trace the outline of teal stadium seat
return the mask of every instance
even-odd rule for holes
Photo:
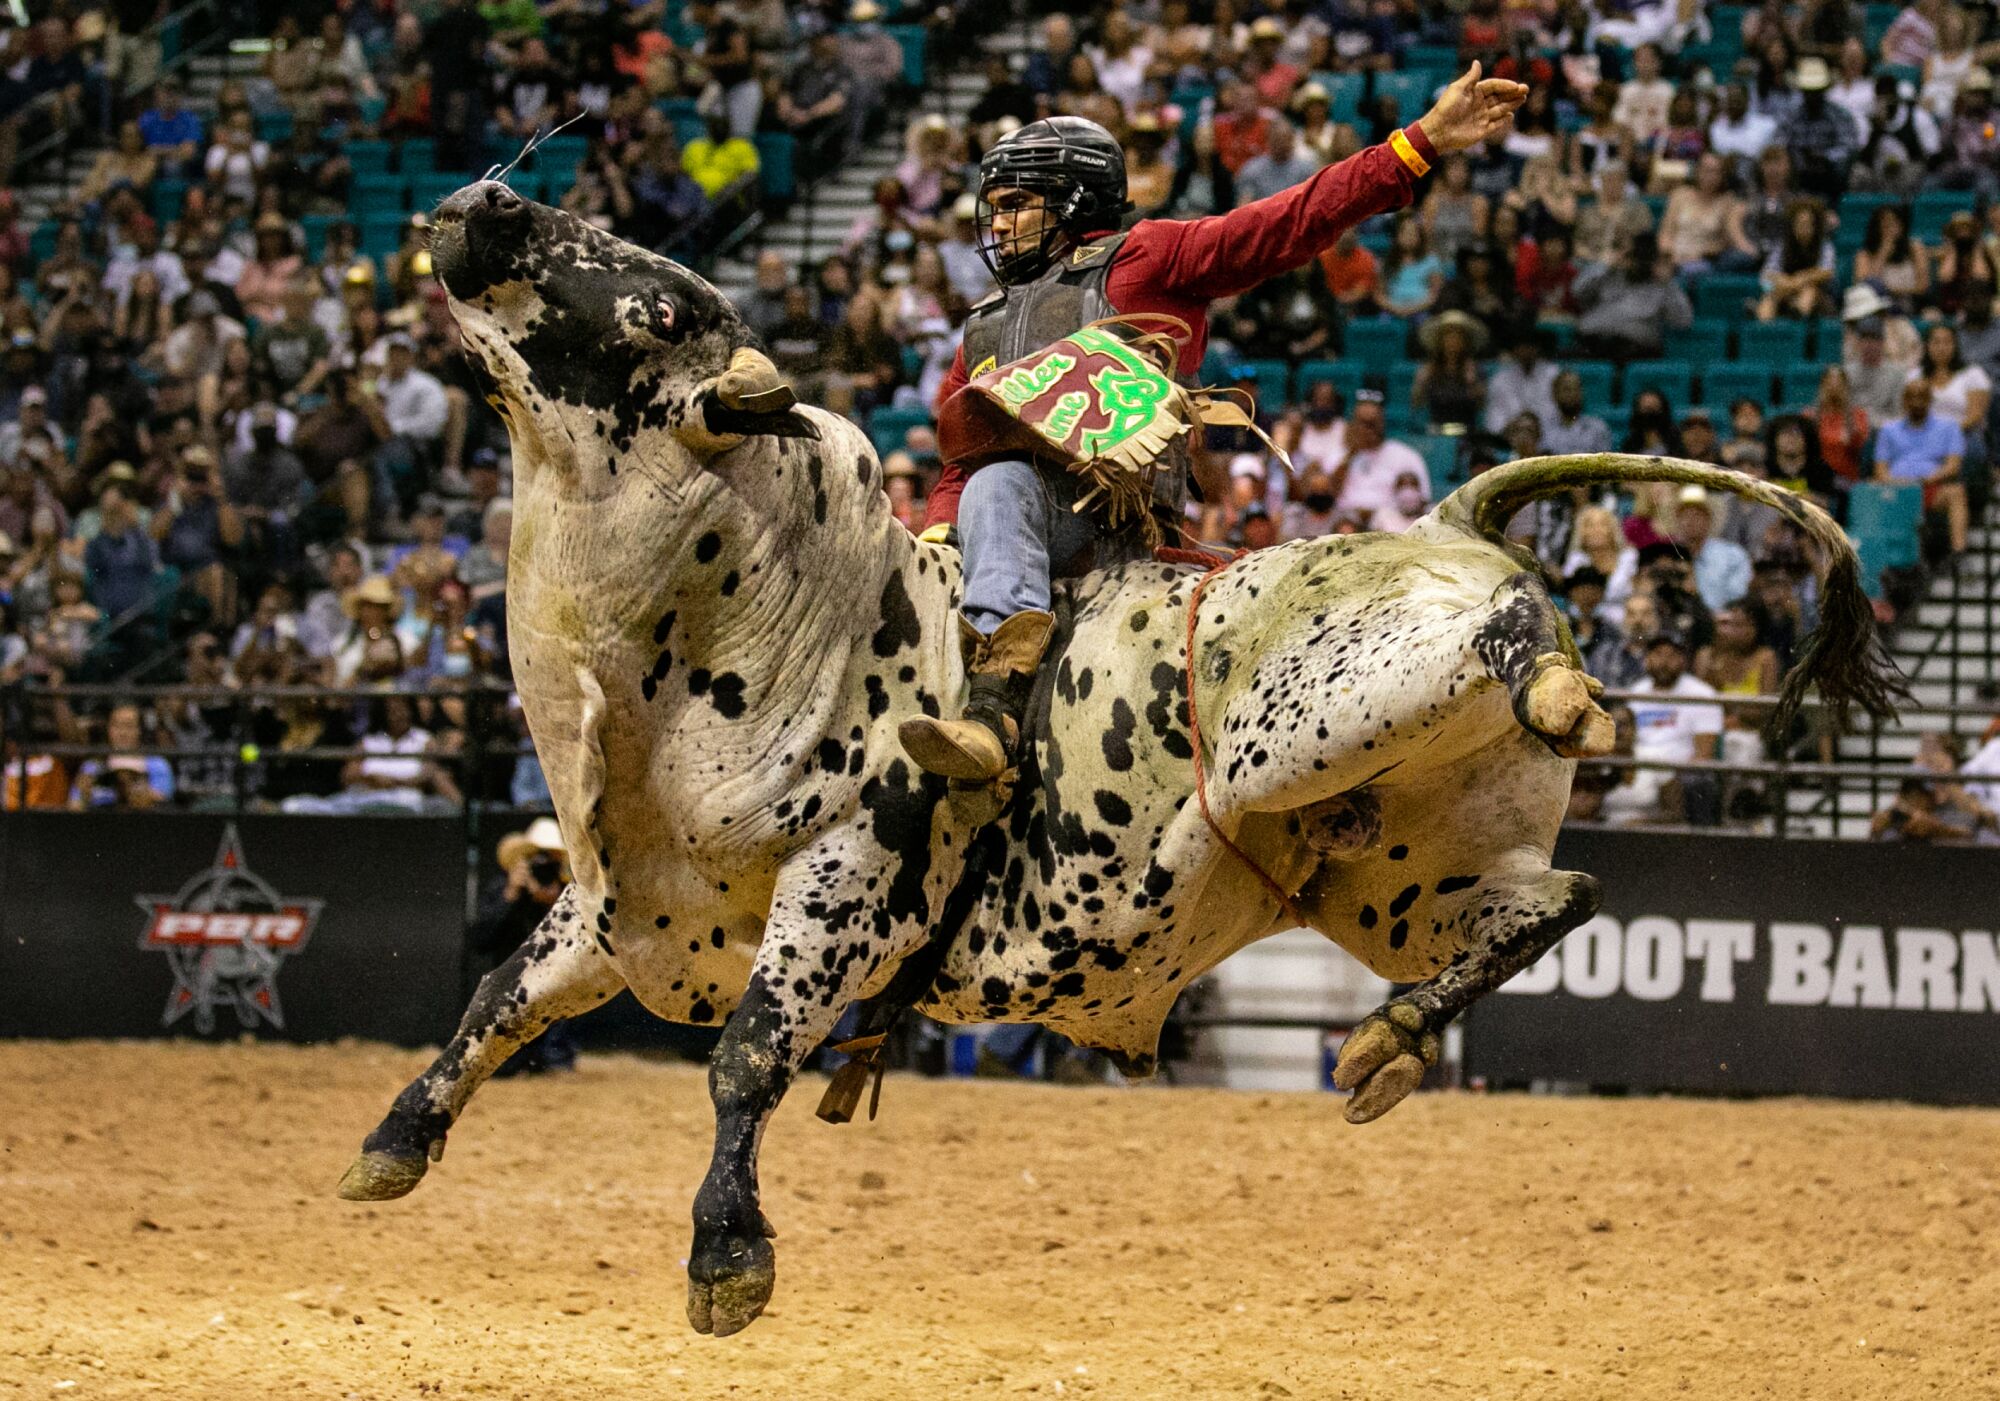
[[[1458,49],[1455,44],[1412,44],[1404,50],[1401,57],[1401,66],[1408,69],[1439,70],[1456,71],[1460,62]]]
[[[1463,435],[1425,434],[1417,443],[1418,450],[1425,461],[1431,489],[1431,500],[1436,501],[1465,482],[1466,476],[1461,451],[1466,441]]]
[[[1855,484],[1849,491],[1847,532],[1854,538],[1861,565],[1864,588],[1871,597],[1880,597],[1882,590],[1881,574],[1885,569],[1909,568],[1918,563],[1923,490],[1919,483],[1885,483],[1865,482]]]
[[[1812,322],[1809,349],[1810,357],[1823,364],[1838,362],[1843,358],[1844,342],[1844,323],[1837,317],[1819,318]]]
[[[300,217],[300,222],[304,236],[307,260],[316,264],[323,257],[328,229],[344,216],[316,214],[307,214]]]
[[[885,25],[887,32],[896,39],[902,49],[903,59],[902,81],[906,87],[919,90],[924,87],[926,79],[926,31],[923,25],[907,24]]]
[[[401,214],[408,209],[408,186],[404,177],[398,174],[367,174],[356,172],[351,188],[349,204],[352,211],[363,218],[390,213]]]
[[[565,167],[572,168],[582,161],[587,149],[586,138],[567,134],[557,133],[544,138],[536,148],[532,159],[535,168],[544,171]]]
[[[1624,402],[1629,406],[1639,393],[1648,389],[1657,389],[1664,394],[1677,416],[1683,413],[1693,404],[1694,367],[1685,360],[1636,361],[1627,365],[1624,372]]]
[[[285,108],[256,114],[253,119],[253,127],[257,139],[273,146],[283,145],[292,139],[294,128],[293,114]]]
[[[477,177],[469,172],[432,172],[413,176],[411,180],[412,207],[427,213],[459,189],[473,182]]]
[[[1737,399],[1749,398],[1762,407],[1770,406],[1773,371],[1768,365],[1746,363],[1710,365],[1704,368],[1702,375],[1704,402],[1711,410],[1725,413]]]
[[[36,225],[30,234],[29,251],[31,258],[37,265],[53,257],[61,225],[54,220],[43,220]]]
[[[1609,362],[1595,361],[1580,361],[1567,364],[1563,368],[1576,372],[1581,382],[1586,412],[1603,416],[1614,406],[1614,368]]]
[[[1934,243],[1942,237],[1945,224],[1951,216],[1957,213],[1974,211],[1974,196],[1968,191],[1928,191],[1918,195],[1913,205],[1912,232],[1917,239],[1927,243]]]
[[[1722,319],[1698,318],[1688,330],[1670,333],[1671,347],[1697,366],[1726,361],[1729,357],[1731,322]]]
[[[869,433],[879,457],[902,448],[908,428],[930,424],[929,412],[921,408],[910,409],[885,406],[874,411],[869,420]]]
[[[1307,396],[1313,384],[1322,381],[1332,381],[1340,395],[1343,405],[1352,408],[1354,393],[1365,381],[1362,366],[1351,361],[1318,360],[1302,363],[1297,374],[1297,392],[1301,401]]]
[[[1697,285],[1694,298],[1696,312],[1699,317],[1739,321],[1746,315],[1744,304],[1760,298],[1762,290],[1759,280],[1754,275],[1710,274]]]
[[[1290,365],[1285,360],[1237,360],[1232,363],[1229,374],[1232,381],[1239,382],[1253,376],[1256,384],[1257,412],[1261,415],[1274,415],[1282,411],[1289,401]]]
[[[1805,363],[1789,365],[1780,375],[1780,392],[1778,402],[1781,407],[1797,410],[1812,408],[1817,401],[1820,380],[1827,366],[1822,364]]]
[[[1779,320],[1744,324],[1738,329],[1739,359],[1745,363],[1766,366],[1769,372],[1777,372],[1806,359],[1807,326],[1803,321]]]
[[[399,145],[397,151],[398,168],[407,175],[414,177],[433,173],[436,168],[436,144],[432,138],[406,138]]]
[[[759,176],[761,192],[766,199],[781,202],[790,200],[796,195],[795,151],[797,142],[789,133],[758,133],[754,140],[759,158]]]
[[[1429,110],[1437,89],[1457,75],[1429,69],[1404,69],[1375,74],[1375,94],[1377,98],[1391,96],[1396,99],[1399,121],[1405,124],[1415,120]]]
[[[188,181],[179,179],[164,177],[155,180],[150,191],[151,211],[155,219],[163,224],[171,222],[179,218],[188,187]]]
[[[393,147],[389,141],[374,139],[357,139],[342,143],[341,151],[347,158],[352,169],[357,175],[366,174],[376,175],[385,174],[388,170]]]
[[[1409,333],[1409,323],[1397,318],[1367,318],[1347,321],[1343,329],[1344,357],[1367,365],[1382,366],[1403,357]]]
[[[1871,54],[1878,52],[1883,37],[1900,11],[1899,6],[1893,3],[1870,3],[1864,7],[1864,44]]]
[[[1360,119],[1361,105],[1366,93],[1366,74],[1320,72],[1313,75],[1313,80],[1326,89],[1329,95],[1329,118],[1336,123],[1356,124]]]
[[[359,237],[358,244],[360,253],[376,259],[385,258],[398,250],[407,221],[407,215],[400,211],[376,211],[361,214],[357,220]]]

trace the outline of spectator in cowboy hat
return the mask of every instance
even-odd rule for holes
[[[907,529],[918,530],[923,518],[923,475],[909,453],[899,450],[890,453],[883,461],[885,489],[891,504],[892,513]]]
[[[392,680],[404,670],[404,658],[394,625],[400,601],[395,588],[386,575],[371,575],[347,593],[342,602],[350,623],[346,633],[333,650],[335,686],[362,685]]]
[[[1490,338],[1484,322],[1464,311],[1453,308],[1425,321],[1418,338],[1428,358],[1417,372],[1412,385],[1412,404],[1426,414],[1434,428],[1464,430],[1478,424],[1487,398],[1487,384],[1478,362]]]
[[[1797,104],[1781,125],[1779,139],[1792,158],[1795,187],[1830,200],[1837,200],[1846,188],[1847,166],[1862,145],[1862,136],[1852,116],[1827,96],[1834,80],[1826,59],[1811,55],[1801,60],[1793,76],[1793,86],[1798,96]]]
[[[1872,283],[1861,283],[1847,289],[1843,297],[1843,366],[1848,376],[1851,400],[1878,425],[1901,413],[1901,388],[1920,358],[1921,343],[1913,324]]]
[[[546,816],[535,819],[526,829],[506,835],[497,843],[496,856],[501,876],[482,901],[479,915],[468,934],[467,947],[488,968],[499,966],[532,936],[571,880],[562,832],[556,820]],[[517,1051],[498,1074],[535,1073],[574,1069],[576,1046],[567,1022],[555,1021],[535,1041]]]

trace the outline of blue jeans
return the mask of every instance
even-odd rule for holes
[[[980,634],[990,635],[1006,618],[1025,610],[1048,610],[1051,605],[1051,571],[1069,564],[1097,538],[1096,515],[1070,510],[1082,491],[1081,479],[1062,472],[1044,473],[1025,461],[1007,459],[978,469],[969,476],[960,499],[957,520],[963,558],[963,612]]]

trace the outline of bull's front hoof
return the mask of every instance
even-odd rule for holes
[[[1425,1029],[1423,1015],[1408,1004],[1394,1004],[1369,1016],[1344,1040],[1333,1075],[1335,1087],[1353,1092],[1344,1114],[1349,1123],[1373,1122],[1418,1088],[1427,1069],[1436,1063],[1440,1050],[1439,1036]]]
[[[1560,757],[1591,758],[1610,752],[1615,742],[1615,727],[1609,715],[1594,700],[1602,689],[1585,673],[1569,665],[1559,654],[1550,654],[1524,688],[1517,706],[1517,717],[1523,726],[1544,740]]]
[[[431,1159],[426,1155],[400,1156],[378,1151],[363,1151],[347,1170],[338,1187],[338,1196],[348,1201],[381,1201],[407,1196],[424,1177]]]
[[[775,1284],[775,1253],[764,1233],[749,1236],[720,1238],[709,1244],[698,1243],[689,1264],[688,1318],[697,1333],[723,1337],[740,1332],[759,1317],[770,1300]]]

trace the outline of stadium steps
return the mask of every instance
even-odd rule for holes
[[[793,208],[730,256],[719,260],[710,275],[712,282],[731,298],[747,294],[754,284],[754,261],[763,250],[778,251],[790,266],[802,268],[840,251],[853,224],[871,207],[873,185],[892,173],[902,159],[906,121],[895,121],[812,192],[801,196]],[[956,124],[961,122],[984,92],[985,82],[978,63],[937,74],[925,87],[917,112],[940,114]],[[1028,52],[1035,42],[1033,28],[1018,22],[1001,29],[983,41],[982,54],[1003,53],[1011,56]]]
[[[1927,597],[1887,640],[1889,649],[1909,680],[1913,698],[1920,706],[1992,704],[1992,689],[2000,685],[2000,603],[1993,600],[1994,586],[2000,583],[2000,508],[1991,508],[1986,526],[1968,533],[1968,550],[1954,571],[1934,578]],[[1842,737],[1837,750],[1840,760],[1857,763],[1907,764],[1914,759],[1922,733],[1955,732],[1974,745],[1986,724],[1979,716],[1908,715],[1872,738],[1865,733]],[[1842,836],[1860,836],[1870,815],[1893,798],[1893,784],[1883,781],[1872,790],[1861,780],[1834,796],[1815,789],[1793,791],[1788,806],[1788,831],[1834,836],[1831,812],[1838,808]]]
[[[106,139],[74,146],[59,164],[43,164],[17,189],[22,225],[29,228],[50,217],[89,173]],[[211,123],[215,112],[215,95],[226,81],[248,82],[262,74],[262,55],[222,53],[195,56],[182,73],[186,86],[188,106]]]

